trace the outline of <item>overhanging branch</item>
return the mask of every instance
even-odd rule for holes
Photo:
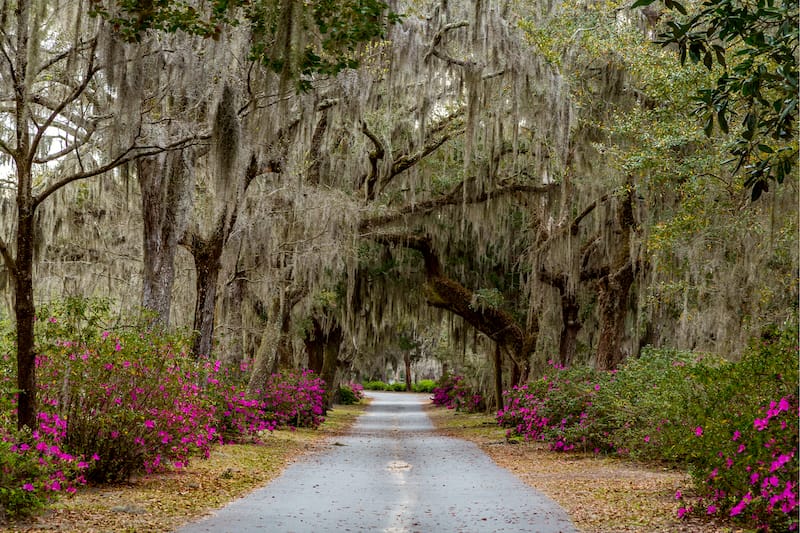
[[[491,191],[486,191],[464,199],[459,185],[445,195],[432,199],[405,206],[392,213],[366,218],[359,225],[359,231],[366,232],[396,222],[410,215],[419,216],[424,216],[442,207],[456,205],[482,203],[494,198],[516,193],[531,194],[541,194],[546,193],[556,188],[557,184],[537,185],[515,184],[500,185]]]

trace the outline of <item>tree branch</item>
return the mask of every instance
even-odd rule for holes
[[[447,194],[443,196],[403,207],[392,213],[366,218],[359,223],[359,230],[365,232],[399,221],[408,215],[423,216],[439,208],[450,205],[473,204],[482,203],[493,198],[515,193],[536,194],[546,193],[556,188],[557,184],[539,185],[512,184],[501,186],[493,190],[484,192],[468,198],[465,200],[462,194],[460,185],[456,187]]]
[[[430,237],[413,234],[395,233],[380,233],[370,236],[376,241],[385,244],[400,246],[419,251],[424,256],[426,275],[425,296],[429,305],[452,312],[460,316],[469,324],[499,344],[509,349],[515,361],[525,361],[534,347],[535,336],[526,335],[522,328],[510,314],[499,308],[491,306],[476,307],[472,305],[474,293],[456,281],[447,277],[442,271],[441,264],[434,250]]]
[[[49,127],[61,113],[66,106],[76,100],[86,89],[89,83],[94,76],[100,69],[94,65],[94,55],[96,47],[96,40],[90,48],[90,58],[82,82],[65,98],[54,108],[43,124],[37,127],[37,132],[30,145],[30,152],[28,156],[29,165],[33,163],[40,142],[46,131]]]
[[[16,278],[17,273],[16,262],[12,255],[10,250],[1,236],[0,238],[0,254],[4,261],[12,276]]]
[[[106,164],[91,170],[83,171],[64,178],[50,185],[37,195],[34,196],[33,203],[33,207],[36,207],[52,194],[66,185],[72,182],[96,176],[114,169],[126,163],[139,158],[150,156],[170,151],[179,150],[195,144],[199,141],[210,139],[210,134],[205,134],[201,136],[192,136],[174,142],[163,147],[157,146],[151,146],[143,147],[131,146]]]
[[[434,36],[429,47],[429,49],[426,53],[423,59],[424,63],[428,61],[431,55],[436,55],[441,58],[436,52],[436,47],[440,44],[444,34],[452,30],[469,26],[469,22],[465,20],[443,25]]]
[[[385,154],[385,150],[382,144],[375,134],[370,131],[367,125],[366,121],[362,121],[362,126],[361,130],[370,140],[375,145],[375,150],[369,153],[370,169],[370,174],[362,179],[359,188],[366,183],[366,197],[367,201],[373,200],[375,195],[375,186],[380,181],[378,165],[378,161],[384,158]]]

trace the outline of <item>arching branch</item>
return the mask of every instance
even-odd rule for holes
[[[556,188],[557,184],[535,185],[513,183],[500,186],[492,190],[483,192],[464,199],[460,184],[444,195],[436,198],[403,207],[392,213],[366,218],[359,225],[359,230],[365,232],[399,221],[410,215],[419,216],[424,216],[442,207],[455,205],[483,203],[491,199],[517,193],[526,194],[541,194],[549,192]]]
[[[526,333],[511,314],[497,307],[489,306],[473,306],[473,292],[446,275],[429,236],[404,233],[378,233],[370,237],[381,244],[399,246],[415,250],[421,253],[425,262],[426,283],[424,288],[426,301],[429,305],[455,313],[472,326],[508,350],[513,360],[525,368],[530,355],[535,347],[537,332],[535,327],[533,332]]]

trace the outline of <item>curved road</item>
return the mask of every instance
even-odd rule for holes
[[[350,532],[360,531],[393,533],[408,532],[501,532],[572,533],[576,531],[566,514],[556,503],[527,486],[507,471],[497,466],[471,442],[435,435],[432,423],[420,406],[429,399],[425,395],[369,392],[374,402],[357,421],[349,435],[323,452],[311,455],[288,467],[280,477],[265,487],[223,508],[204,520],[184,526],[179,533],[222,532]]]

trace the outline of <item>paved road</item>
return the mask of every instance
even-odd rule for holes
[[[420,407],[428,398],[424,395],[371,392],[373,402],[356,423],[351,433],[323,452],[311,455],[292,465],[272,483],[225,507],[204,520],[185,526],[179,533],[222,532],[238,533],[251,532],[382,532],[386,533],[427,532],[501,532],[572,533],[576,531],[563,510],[556,503],[525,485],[507,471],[498,467],[472,443],[436,435],[430,420]]]

